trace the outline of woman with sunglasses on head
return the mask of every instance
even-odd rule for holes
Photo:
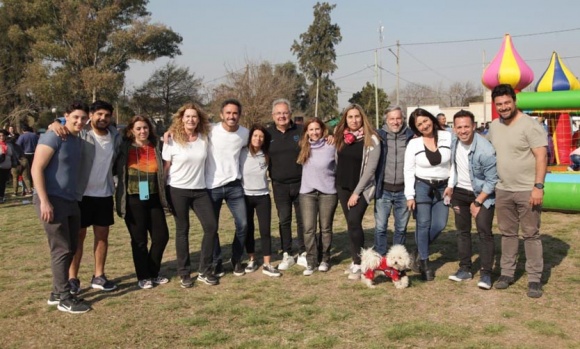
[[[158,139],[154,132],[153,125],[149,119],[139,115],[132,118],[124,131],[124,135],[116,162],[116,171],[118,178],[115,196],[116,200],[116,208],[118,215],[124,219],[131,237],[132,254],[139,287],[143,289],[149,289],[156,285],[165,284],[169,282],[167,278],[159,274],[163,254],[168,242],[169,236],[164,209],[167,205],[165,190],[162,159]],[[151,244],[148,249],[148,234],[151,238]]]
[[[360,262],[361,264],[360,252],[364,245],[364,232],[362,226],[365,211],[374,196],[375,186],[375,174],[379,160],[381,150],[379,138],[369,121],[361,106],[352,103],[344,111],[335,131],[337,154],[336,185],[338,197],[346,219],[349,238],[352,263],[346,272],[350,280],[360,279],[361,273]]]
[[[404,166],[405,187],[404,191],[406,196],[408,209],[413,212],[416,220],[416,232],[415,236],[418,250],[411,254],[413,264],[412,269],[420,272],[423,279],[431,282],[434,278],[434,273],[428,265],[429,247],[435,240],[446,226],[449,212],[448,206],[453,190],[448,184],[454,182],[449,180],[451,173],[451,144],[452,134],[442,129],[436,118],[425,109],[418,108],[410,114],[409,125],[417,137],[411,140],[406,148]]]

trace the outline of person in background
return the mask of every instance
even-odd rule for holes
[[[580,147],[577,147],[570,155],[571,165],[566,169],[569,171],[580,171]]]
[[[258,262],[255,255],[255,246],[254,233],[255,229],[254,218],[254,212],[258,219],[258,224],[261,241],[261,245],[264,261],[262,265],[262,270],[263,274],[273,277],[278,277],[282,274],[271,265],[271,256],[272,252],[271,241],[271,211],[272,207],[269,192],[269,185],[267,176],[267,172],[269,157],[270,135],[262,125],[253,125],[249,132],[248,146],[243,148],[240,157],[240,163],[242,175],[242,185],[244,189],[245,200],[247,216],[247,233],[245,245],[249,260],[248,264],[245,269],[246,274],[258,270]]]
[[[393,245],[397,244],[406,245],[407,226],[410,216],[404,192],[404,160],[406,147],[410,140],[415,136],[413,132],[407,125],[401,107],[395,105],[388,108],[385,113],[385,125],[377,131],[382,142],[382,151],[377,170],[377,178],[374,213],[375,217],[375,235],[374,240],[375,250],[384,257],[388,250],[387,231],[387,224],[392,209],[394,218],[394,224]]]
[[[438,122],[441,129],[446,131],[453,132],[453,129],[449,126],[447,124],[446,117],[444,113],[438,113],[436,116],[437,122]]]
[[[11,170],[13,162],[12,160],[15,156],[15,155],[7,140],[8,135],[8,131],[2,129],[0,132],[0,204],[5,203],[5,191],[7,182],[10,175]]]
[[[299,201],[299,193],[302,176],[302,166],[296,162],[300,150],[299,141],[303,133],[303,125],[294,123],[292,119],[292,113],[290,102],[285,99],[276,99],[272,105],[272,117],[275,125],[267,129],[272,139],[270,147],[269,172],[272,183],[273,194],[279,220],[279,230],[283,255],[282,261],[278,266],[278,270],[286,270],[296,264],[307,267],[304,239],[304,230]],[[292,252],[292,206],[296,215],[298,254],[298,259],[296,263]]]
[[[528,297],[539,298],[543,293],[541,282],[541,277],[544,267],[542,242],[540,232],[541,215],[544,192],[544,182],[547,169],[547,151],[548,141],[545,131],[541,125],[516,107],[516,93],[510,85],[502,84],[492,89],[492,101],[500,117],[492,122],[488,135],[488,139],[496,150],[499,181],[496,187],[496,206],[498,227],[502,235],[501,275],[495,284],[495,289],[507,289],[513,282],[518,259],[519,241],[518,232],[521,228],[524,244],[526,262],[525,266],[528,277]]]
[[[47,236],[51,259],[52,283],[52,291],[47,302],[50,305],[57,305],[57,309],[61,311],[76,314],[84,313],[92,309],[89,305],[71,293],[71,285],[69,281],[69,269],[75,253],[79,237],[81,214],[77,198],[77,189],[81,173],[81,161],[83,142],[79,136],[87,118],[88,108],[84,103],[74,103],[67,107],[65,115],[67,129],[69,134],[65,141],[54,132],[47,132],[40,138],[36,153],[36,158],[32,165],[32,175],[36,184],[36,188],[33,201],[36,212],[42,223]]]
[[[197,104],[187,103],[178,109],[174,115],[168,132],[172,135],[163,145],[162,156],[164,163],[164,173],[169,190],[175,222],[175,241],[177,260],[177,272],[180,278],[180,284],[183,289],[192,287],[189,239],[189,230],[190,226],[189,213],[190,208],[194,211],[201,224],[203,232],[201,247],[198,280],[209,285],[216,285],[220,282],[214,274],[212,266],[212,256],[217,230],[217,222],[212,203],[206,188],[205,170],[208,153],[208,135],[211,127],[207,115]]]
[[[132,257],[140,289],[149,289],[156,285],[169,283],[169,279],[159,274],[163,254],[168,242],[169,236],[164,209],[167,205],[165,189],[165,177],[163,173],[163,164],[158,140],[154,132],[152,123],[148,118],[141,116],[134,116],[124,130],[124,135],[116,162],[116,173],[118,177],[118,181],[115,194],[117,214],[124,219],[131,238]],[[151,245],[148,250],[148,235],[151,235]]]
[[[419,263],[419,268],[422,278],[427,281],[434,281],[435,273],[428,265],[429,253],[429,247],[436,239],[445,227],[447,223],[449,213],[448,202],[451,198],[453,190],[449,181],[451,170],[451,144],[452,134],[442,129],[441,125],[433,115],[425,109],[418,108],[410,114],[409,125],[417,137],[411,140],[406,148],[404,168],[405,184],[405,195],[407,199],[407,206],[409,210],[414,211],[416,222],[416,231],[415,235],[418,251],[412,252],[413,264]]]
[[[457,137],[453,137],[451,150],[452,158],[451,162],[455,180],[451,185],[454,188],[451,203],[455,216],[455,225],[457,232],[457,238],[459,261],[459,270],[454,274],[449,276],[450,280],[461,282],[472,278],[472,249],[471,226],[473,217],[479,237],[480,279],[477,285],[482,289],[488,290],[492,287],[491,277],[494,255],[494,239],[492,231],[492,226],[495,207],[495,195],[494,190],[498,179],[497,174],[495,150],[491,144],[482,136],[475,131],[475,117],[470,111],[461,110],[454,115],[454,127]]]
[[[7,130],[8,132],[7,140],[11,142],[16,142],[16,141],[20,135],[16,131],[14,127],[15,126],[10,125]]]
[[[311,118],[304,125],[305,131],[299,144],[301,149],[296,162],[302,165],[302,178],[299,197],[301,213],[304,226],[304,238],[306,250],[307,266],[302,275],[311,276],[316,268],[323,273],[330,269],[330,254],[333,235],[333,221],[338,201],[335,183],[335,159],[336,149],[334,145],[330,145],[327,141],[328,132],[324,123],[319,118]],[[316,231],[320,226],[320,232],[318,239]]]
[[[360,252],[364,245],[364,234],[362,223],[366,209],[374,196],[376,180],[375,175],[381,152],[380,140],[369,121],[361,106],[354,103],[345,108],[341,118],[335,129],[335,135],[337,154],[336,183],[338,199],[346,219],[349,239],[349,244],[352,262],[347,271],[348,279],[353,280],[361,279],[361,264]]]
[[[30,167],[27,159],[24,154],[23,149],[19,145],[14,142],[7,143],[12,147],[12,151],[14,155],[13,160],[13,165],[11,169],[12,181],[13,185],[14,195],[32,195],[32,181],[30,173]],[[19,193],[19,184],[18,177],[22,177],[23,189],[21,193]]]
[[[35,150],[38,143],[39,137],[36,133],[34,133],[31,127],[27,125],[22,125],[22,134],[17,138],[16,142],[23,150],[29,165],[29,169],[32,166]]]

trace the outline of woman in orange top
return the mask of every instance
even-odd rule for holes
[[[148,289],[156,285],[170,282],[167,278],[159,275],[162,258],[169,236],[164,210],[167,205],[165,193],[162,159],[157,138],[153,130],[153,126],[150,120],[142,116],[135,116],[126,127],[124,137],[116,163],[118,182],[116,190],[116,206],[118,215],[124,219],[130,234],[133,258],[138,281],[138,286],[143,289]],[[151,236],[151,245],[148,250],[148,232]]]

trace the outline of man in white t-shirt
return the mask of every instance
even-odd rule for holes
[[[494,256],[494,238],[492,232],[492,226],[495,209],[495,186],[498,180],[495,151],[490,142],[476,132],[475,116],[470,112],[465,110],[461,110],[453,116],[454,130],[457,137],[452,140],[452,169],[455,173],[454,182],[449,184],[454,188],[451,201],[453,210],[455,214],[455,223],[457,234],[459,269],[455,274],[449,276],[450,280],[461,282],[472,278],[472,240],[471,236],[472,216],[474,221],[479,238],[480,279],[478,283],[478,287],[485,290],[491,289],[492,283],[491,278]]]
[[[246,209],[243,188],[241,184],[240,155],[242,149],[247,146],[249,135],[248,129],[239,125],[242,109],[241,103],[234,99],[227,99],[221,105],[220,117],[222,121],[213,125],[209,137],[209,147],[205,175],[207,187],[214,205],[215,214],[218,221],[222,204],[224,199],[233,216],[235,224],[235,233],[232,245],[232,255],[231,259],[235,276],[241,276],[245,274],[241,261],[244,249],[247,227]],[[219,277],[224,275],[220,243],[218,234],[215,241],[214,254],[215,275]]]
[[[113,213],[114,209],[113,198],[114,186],[112,169],[120,143],[121,137],[116,128],[111,125],[112,114],[114,109],[110,103],[98,100],[89,106],[89,122],[79,135],[83,141],[82,146],[81,167],[77,192],[81,214],[81,228],[79,232],[77,249],[69,270],[69,283],[71,287],[70,293],[74,295],[79,294],[81,289],[78,275],[83,254],[83,247],[88,227],[92,225],[94,234],[94,272],[91,282],[92,288],[108,291],[116,290],[117,286],[105,276],[105,264],[107,255],[109,228],[114,222]],[[51,125],[50,129],[60,135],[66,134],[65,128],[56,122]]]

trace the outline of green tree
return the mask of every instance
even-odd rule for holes
[[[146,10],[147,0],[67,0],[33,1],[8,0],[2,2],[5,7],[19,6],[23,14],[29,18],[42,17],[39,24],[21,29],[21,34],[33,40],[30,48],[31,60],[27,65],[20,85],[21,93],[32,95],[38,100],[46,105],[57,103],[63,105],[73,98],[91,100],[102,98],[112,101],[116,99],[123,87],[124,75],[131,61],[151,61],[163,56],[172,57],[181,53],[178,47],[182,40],[181,36],[162,24],[148,22],[150,13]]]
[[[376,125],[376,110],[375,85],[367,82],[361,91],[356,92],[352,96],[348,101],[351,103],[355,103],[360,105],[363,109],[367,115],[372,121],[373,125]],[[384,112],[390,104],[388,100],[388,96],[382,88],[377,89],[378,103],[379,127],[382,123],[382,117],[384,116]]]
[[[286,62],[286,63],[275,65],[275,75],[284,75],[289,77],[296,81],[296,86],[291,98],[288,98],[292,104],[293,110],[297,111],[304,112],[308,109],[310,105],[310,101],[308,91],[309,86],[308,86],[306,78],[303,74],[299,72],[297,67],[295,63],[291,62]]]
[[[329,77],[337,69],[335,46],[341,42],[342,38],[339,25],[331,23],[331,18],[330,13],[337,6],[324,3],[317,3],[314,7],[314,20],[306,32],[300,35],[300,43],[295,40],[290,50],[297,56],[300,69],[313,84],[309,91],[309,95],[314,98],[314,106],[308,109],[307,113],[318,117],[319,111],[323,116],[334,115],[337,109],[337,95],[339,90]],[[325,94],[324,98],[320,95]]]
[[[131,102],[132,108],[142,114],[154,115],[158,115],[163,117],[166,123],[170,121],[170,117],[180,106],[189,101],[193,101],[197,103],[201,104],[202,97],[200,91],[202,84],[202,78],[196,78],[194,73],[190,73],[189,68],[185,67],[179,67],[170,61],[163,67],[154,71],[147,81],[142,85],[135,89]]]

